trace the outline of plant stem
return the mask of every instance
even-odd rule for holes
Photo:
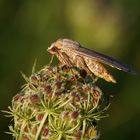
[[[35,140],[38,140],[38,138],[40,134],[45,122],[48,115],[48,113],[46,112],[41,122],[36,135],[35,138]]]

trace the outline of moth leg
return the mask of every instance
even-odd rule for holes
[[[73,66],[73,65],[69,57],[66,53],[62,52],[62,55],[64,60],[67,66],[68,65],[69,67]]]
[[[94,75],[93,83],[96,83],[99,78],[100,77],[98,77]]]
[[[62,54],[67,66],[70,67],[72,67],[74,65],[71,61],[69,57],[66,53],[63,52]],[[70,69],[72,74],[75,75],[73,69]],[[74,76],[75,81],[76,80],[76,76]]]
[[[50,66],[52,64],[54,57],[54,55],[52,55],[50,61],[48,65]]]
[[[64,57],[61,52],[57,51],[56,56],[57,57],[59,61],[59,65],[61,66],[62,65],[67,65],[67,63]]]

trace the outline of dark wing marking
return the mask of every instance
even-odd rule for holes
[[[116,68],[125,72],[131,73],[132,74],[136,74],[136,73],[132,68],[127,65],[122,63],[115,59],[106,55],[99,53],[95,51],[84,48],[80,46],[78,49],[76,48],[72,50],[74,52],[78,54],[79,55],[85,56],[90,58],[93,59],[95,60],[93,61],[97,61],[108,65]]]

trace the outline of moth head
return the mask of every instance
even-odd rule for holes
[[[62,46],[61,48],[62,44],[60,40],[55,42],[53,43],[52,43],[50,47],[48,47],[47,51],[52,54],[56,54],[57,52],[61,50]]]

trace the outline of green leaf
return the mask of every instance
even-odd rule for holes
[[[37,60],[38,59],[35,59],[32,69],[32,74],[35,73],[36,66]]]
[[[29,78],[22,72],[20,72],[22,76],[26,82],[29,82]]]

